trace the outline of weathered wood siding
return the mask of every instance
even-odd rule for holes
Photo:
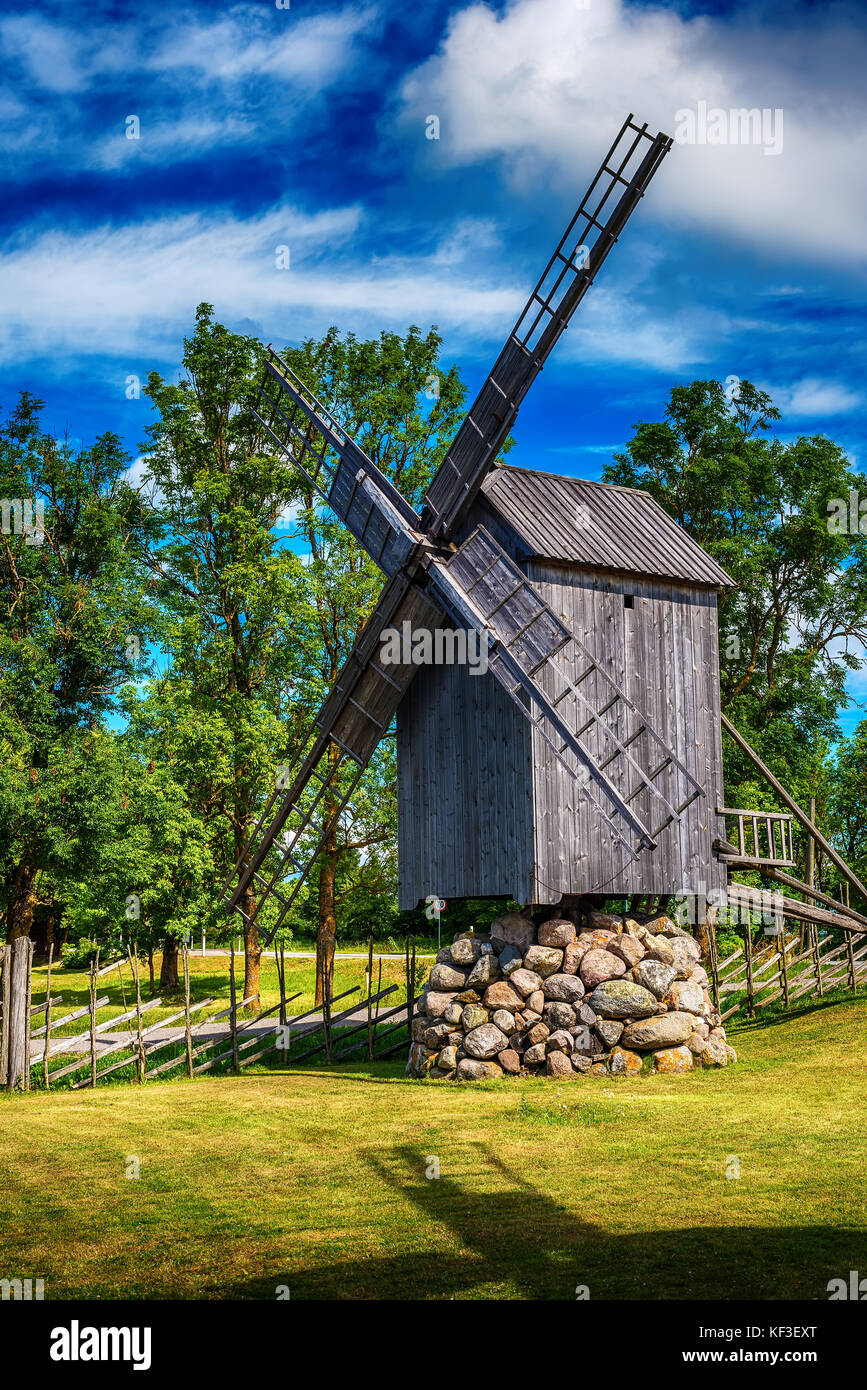
[[[705,587],[526,559],[526,544],[481,496],[458,540],[483,523],[522,569],[705,788],[706,794],[686,809],[681,822],[662,834],[657,848],[631,860],[614,842],[593,808],[491,676],[472,676],[463,668],[422,668],[398,711],[399,878],[401,907],[408,908],[433,892],[447,897],[510,895],[523,902],[557,902],[562,893],[697,893],[726,888],[725,869],[711,854],[711,841],[725,831],[715,809],[723,804],[716,590]],[[664,809],[644,792],[632,804],[650,830],[663,819]],[[581,688],[598,708],[604,701],[601,678],[592,676]],[[602,745],[592,732],[583,739],[590,752],[601,753]],[[650,745],[642,740],[635,749],[645,766]],[[663,776],[659,786],[672,799],[673,778]],[[607,772],[621,787],[614,763]],[[633,595],[633,608],[624,607],[625,594]],[[621,735],[626,729],[622,719],[615,726]]]
[[[536,733],[534,737],[535,902],[556,902],[562,893],[597,892],[613,896],[627,892],[668,893],[708,891],[725,887],[725,869],[711,854],[711,841],[724,830],[716,807],[723,805],[716,592],[619,574],[580,571],[564,566],[528,563],[527,572],[545,598],[656,729],[707,792],[686,809],[681,821],[662,832],[657,848],[631,861]],[[664,817],[664,809],[644,792],[632,804],[644,823],[653,830]],[[593,674],[581,687],[597,709],[605,701],[602,679]],[[607,770],[619,789],[635,786],[635,772],[620,775],[621,759]],[[658,783],[670,800],[675,796],[675,778],[665,774]],[[584,741],[590,752],[602,755],[603,743],[591,732]],[[647,767],[649,745],[645,739],[633,746]],[[621,716],[615,727],[622,737],[626,724]],[[625,607],[624,595],[632,595],[633,608]],[[580,661],[571,673],[580,674]]]
[[[533,819],[533,782],[530,726],[491,674],[473,675],[463,666],[422,667],[398,709],[397,735],[399,860],[399,900],[401,908],[411,908],[431,893],[451,897],[514,895],[519,901],[530,901],[534,850]]]

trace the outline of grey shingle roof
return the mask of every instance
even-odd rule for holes
[[[571,564],[585,568],[601,568],[715,587],[734,587],[734,581],[645,491],[507,466],[494,469],[482,487],[487,501],[526,542],[528,556]]]

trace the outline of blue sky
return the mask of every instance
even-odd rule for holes
[[[639,418],[657,418],[671,384],[701,376],[746,376],[770,390],[782,411],[781,436],[826,431],[864,468],[865,349],[863,344],[867,30],[861,5],[624,4],[621,0],[535,0],[315,3],[110,4],[97,0],[28,7],[0,3],[2,195],[0,199],[0,403],[25,386],[46,399],[48,424],[80,438],[115,428],[135,455],[149,416],[148,402],[125,397],[128,377],[175,370],[198,300],[210,300],[226,324],[280,345],[335,325],[365,334],[435,322],[472,388],[480,384],[554,243],[627,111],[674,135],[680,111],[699,106],[782,110],[782,149],[772,154],[762,143],[676,145],[520,414],[513,462],[595,478]],[[276,269],[277,247],[290,247],[291,269]],[[440,139],[425,138],[430,115],[439,117]],[[139,139],[127,139],[130,116],[139,118]]]

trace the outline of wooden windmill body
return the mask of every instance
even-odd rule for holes
[[[591,710],[606,712],[582,734],[584,744],[626,797],[641,782],[604,729],[610,728],[651,774],[659,766],[655,784],[680,814],[658,833],[654,849],[635,856],[614,836],[540,731],[525,717],[491,674],[474,674],[468,664],[425,665],[410,686],[397,711],[400,906],[409,909],[433,893],[444,898],[502,896],[524,903],[547,904],[580,893],[669,895],[717,893],[726,887],[726,868],[712,848],[724,832],[718,643],[717,592],[733,581],[645,492],[509,467],[490,473],[465,523],[466,534],[484,526],[582,645],[565,648],[560,662],[589,704],[581,723],[588,724]],[[668,818],[659,800],[644,788],[631,803],[648,828]],[[694,780],[694,786],[666,755],[670,748]]]

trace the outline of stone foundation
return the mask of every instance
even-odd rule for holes
[[[711,1000],[698,942],[667,916],[641,922],[594,912],[577,924],[565,916],[555,916],[538,926],[524,915],[508,914],[494,922],[489,933],[460,935],[438,954],[413,1023],[408,1076],[473,1080],[508,1075],[589,1076],[630,1076],[645,1070],[668,1073],[686,1072],[696,1066],[723,1067],[737,1060]]]

